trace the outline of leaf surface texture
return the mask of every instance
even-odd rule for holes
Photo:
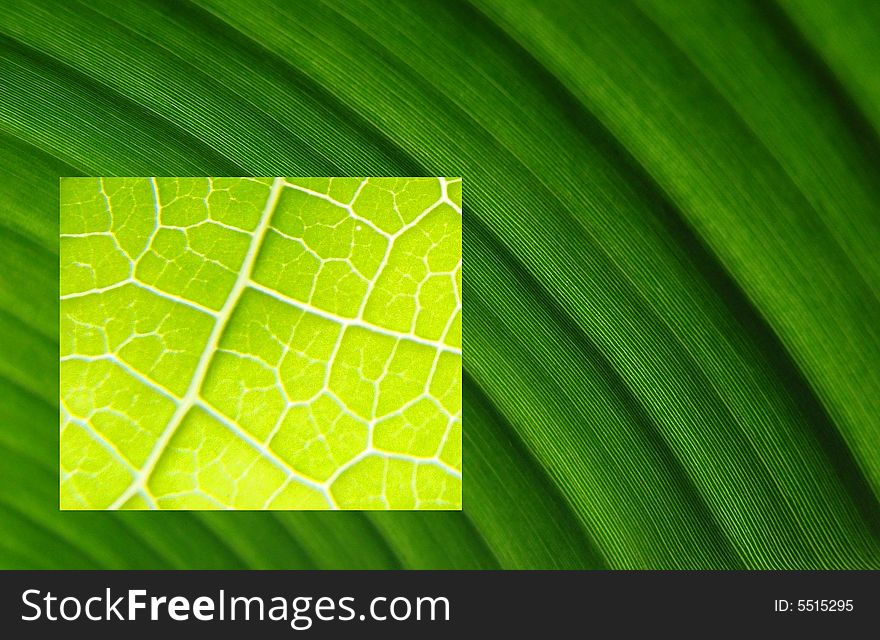
[[[63,567],[880,568],[880,253],[880,118],[877,77],[878,5],[870,1],[605,2],[496,0],[465,2],[247,2],[243,0],[40,2],[24,0],[0,6],[0,193],[3,199],[0,240],[0,472],[7,490],[0,494],[0,557],[7,567]],[[462,445],[469,469],[462,512],[437,513],[93,513],[47,510],[58,501],[58,176],[363,175],[463,176],[468,188],[462,228],[468,299],[462,402],[467,423]]]
[[[275,178],[67,178],[61,182],[61,508],[268,509],[455,509],[461,502],[461,181],[430,178]]]

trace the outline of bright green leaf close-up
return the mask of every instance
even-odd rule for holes
[[[427,178],[64,178],[61,183],[60,241],[61,281],[61,509],[455,509],[461,507],[461,180]]]
[[[21,568],[507,568],[880,569],[880,47],[880,4],[871,0],[473,0],[469,1],[17,0],[0,4],[0,486],[0,565]],[[321,484],[340,468],[355,444],[324,438],[321,457],[290,424],[319,424],[341,405],[326,395],[297,406],[326,362],[344,372],[360,361],[357,350],[327,356],[322,325],[327,316],[361,318],[386,332],[349,330],[374,355],[387,350],[386,334],[412,333],[437,344],[447,327],[384,294],[360,295],[386,237],[331,208],[322,214],[338,232],[308,226],[309,207],[295,201],[267,232],[247,288],[241,292],[190,410],[159,455],[144,487],[162,509],[154,511],[113,451],[141,471],[176,410],[158,394],[141,393],[135,376],[99,382],[123,365],[97,359],[108,354],[175,396],[185,397],[199,378],[193,338],[210,343],[213,321],[235,289],[271,184],[235,182],[236,202],[202,182],[157,184],[169,221],[143,256],[156,202],[147,182],[107,194],[129,215],[109,236],[69,237],[102,230],[85,226],[88,206],[103,212],[96,177],[141,176],[278,176],[462,176],[467,188],[461,227],[468,307],[462,346],[462,447],[418,468],[440,471],[468,460],[460,512],[381,512],[357,489],[380,479],[399,479],[397,464],[371,457],[357,486],[332,483],[362,510],[304,511],[309,485],[288,483],[304,494],[267,512],[204,511],[206,506],[262,507],[284,470],[255,456],[285,410],[272,447],[286,467]],[[329,384],[361,420],[375,414],[364,398],[399,404],[409,392],[402,376],[396,392]],[[375,420],[373,447],[405,456],[434,457],[426,443]],[[358,214],[388,235],[402,224],[372,195]],[[76,292],[115,286],[132,276],[133,281],[98,295],[109,307],[98,311]],[[421,291],[443,309],[451,308],[440,281],[426,280]],[[349,203],[344,186],[298,183],[302,187]],[[83,382],[68,404],[69,379],[58,356]],[[231,445],[221,452],[201,445],[210,431]],[[437,431],[415,404],[407,420]],[[322,314],[296,315],[308,299]],[[309,347],[296,342],[297,331],[316,335]],[[89,473],[112,469],[111,478],[90,481]],[[407,371],[424,380],[414,353]],[[424,341],[400,340],[404,348],[420,351]],[[378,379],[365,371],[347,383]],[[91,184],[91,195],[67,190]],[[460,182],[446,190],[456,203]]]

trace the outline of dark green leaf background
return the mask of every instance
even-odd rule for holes
[[[871,0],[676,1],[538,1],[256,2],[250,0],[62,1],[1,0],[0,5],[0,566],[11,568],[798,568],[880,568],[880,4]],[[115,513],[58,511],[57,379],[58,177],[72,175],[462,175],[465,183],[465,510],[460,513]]]

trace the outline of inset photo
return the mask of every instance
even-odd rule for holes
[[[460,178],[301,178],[183,177],[93,178],[61,178],[60,245],[60,452],[62,509],[460,510],[462,505],[462,182]]]

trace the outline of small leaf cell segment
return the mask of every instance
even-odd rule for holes
[[[61,182],[61,507],[74,509],[461,509],[462,190],[459,178],[67,178]]]

